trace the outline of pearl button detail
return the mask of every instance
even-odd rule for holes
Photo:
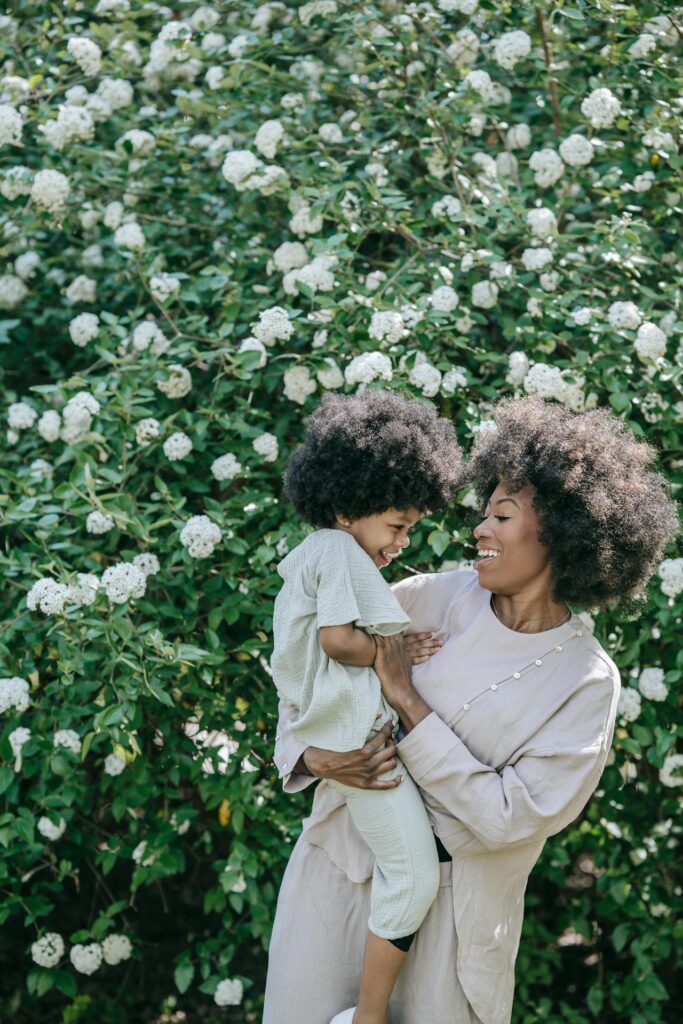
[[[554,649],[558,652],[562,652],[563,649],[561,645],[559,645]]]
[[[535,663],[537,666],[541,666],[542,664],[542,660],[540,659],[536,659]]]
[[[583,635],[583,631],[578,630],[576,634],[579,638],[580,637]]]
[[[287,770],[289,767],[289,766],[288,762],[284,762],[283,767],[283,768],[286,772]]]
[[[491,686],[491,690],[494,691],[495,691],[498,689],[498,685],[496,684],[492,684]]]
[[[467,711],[468,710],[470,709],[470,705],[467,703],[463,705],[463,710]]]
[[[520,672],[516,672],[513,674],[513,678],[518,679],[521,677],[521,673]]]

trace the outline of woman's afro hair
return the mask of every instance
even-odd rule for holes
[[[316,527],[331,527],[337,513],[353,520],[394,508],[401,510],[413,507],[424,513],[442,511],[462,484],[462,456],[451,421],[439,417],[433,405],[402,397],[389,391],[371,389],[355,395],[326,394],[318,408],[307,418],[304,444],[292,457],[284,478],[285,492],[302,518]]]
[[[677,514],[666,480],[653,467],[655,451],[647,442],[638,441],[622,420],[604,410],[575,413],[535,397],[502,400],[495,409],[496,429],[478,435],[467,473],[483,505],[501,480],[514,492],[529,483],[536,492],[533,503],[540,520],[539,540],[547,546],[555,582],[554,599],[587,608],[608,606],[621,600],[640,598],[666,546],[677,532]]]

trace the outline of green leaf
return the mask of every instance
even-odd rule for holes
[[[587,994],[586,1000],[588,1007],[595,1017],[601,1012],[604,1000],[604,991],[602,987],[598,985],[593,985],[589,990]]]
[[[0,768],[0,794],[4,793],[12,783],[14,779],[14,771],[9,767],[5,766]]]
[[[612,934],[612,942],[616,951],[619,952],[623,949],[628,941],[630,934],[630,926],[625,923],[620,923],[614,930]]]
[[[177,989],[182,994],[187,991],[193,980],[195,973],[195,967],[190,961],[177,965],[174,972],[174,978]]]

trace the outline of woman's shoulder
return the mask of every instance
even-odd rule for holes
[[[574,616],[573,623],[576,627],[576,637],[578,657],[583,664],[585,672],[595,678],[602,678],[606,684],[618,689],[620,684],[620,672],[615,663],[605,650],[599,641],[578,616]]]
[[[392,589],[405,610],[410,614],[409,606],[417,602],[442,609],[465,600],[474,590],[479,591],[478,575],[473,571],[463,569],[443,572],[421,573],[411,576],[393,585]]]

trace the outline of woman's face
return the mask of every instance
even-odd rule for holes
[[[505,482],[501,481],[490,496],[482,521],[474,530],[478,555],[475,565],[481,587],[501,595],[514,595],[530,589],[538,590],[539,585],[552,589],[552,576],[548,549],[539,540],[539,520],[533,505],[534,489],[528,485],[513,493]]]

